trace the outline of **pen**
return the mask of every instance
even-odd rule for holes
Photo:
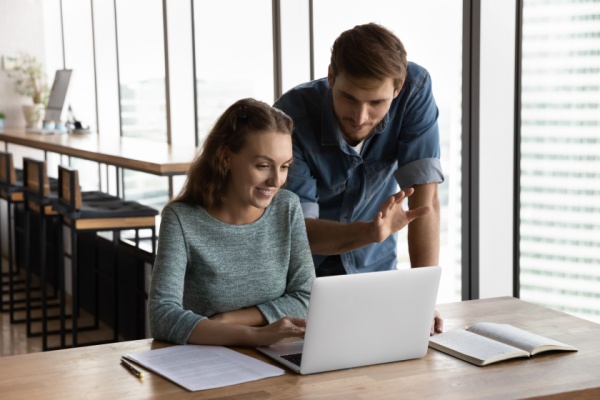
[[[121,364],[133,374],[137,377],[141,379],[143,378],[143,373],[136,368],[129,362],[126,359],[122,358],[121,359]]]

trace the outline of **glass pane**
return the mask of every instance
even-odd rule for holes
[[[121,128],[121,136],[134,137],[167,142],[165,71],[163,17],[162,0],[117,0],[116,5],[119,75],[120,82]],[[131,200],[137,200],[160,210],[168,199],[167,179],[129,170],[124,170],[124,198]]]
[[[198,124],[200,144],[220,114],[230,105],[240,98],[252,97],[270,104],[274,103],[272,21],[271,0],[224,0],[217,2],[194,1],[194,10],[198,111]]]
[[[521,115],[520,208],[520,295],[523,299],[600,322],[600,178],[600,71],[598,57],[600,42],[598,27],[600,12],[600,1],[525,0],[523,14]]]
[[[284,93],[301,82],[310,80],[310,44],[309,21],[309,6],[307,0],[283,0],[281,3],[281,28],[282,86],[282,93]]]
[[[70,81],[67,102],[71,106],[75,118],[94,131],[96,130],[96,108],[94,58],[93,49],[92,30],[89,22],[91,18],[90,3],[73,0],[62,0],[63,5],[65,68],[74,70]]]
[[[441,148],[441,160],[446,180],[438,187],[441,206],[441,235],[440,264],[444,269],[437,302],[448,302],[461,300],[461,94],[462,20],[462,0],[429,0],[416,2],[407,0],[372,0],[368,2],[360,0],[329,0],[314,2],[315,78],[326,77],[332,43],[341,32],[359,24],[375,22],[385,26],[394,32],[404,43],[409,59],[425,67],[432,76],[434,94],[439,110],[439,124]],[[406,241],[407,230],[403,229],[399,236],[399,268],[410,266]]]
[[[165,75],[162,0],[116,0],[118,51],[122,136],[140,137],[162,141],[167,141],[166,118]]]

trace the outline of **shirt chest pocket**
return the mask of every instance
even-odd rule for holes
[[[393,158],[384,158],[380,160],[365,160],[364,164],[365,176],[365,189],[367,198],[370,199],[374,195],[385,189],[390,184],[390,180],[394,180],[393,173],[397,167],[397,160]]]

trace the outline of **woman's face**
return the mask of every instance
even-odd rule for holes
[[[227,210],[227,214],[235,216],[233,221],[226,221],[232,223],[247,223],[255,221],[262,216],[264,209],[268,206],[279,189],[286,181],[288,170],[293,158],[291,135],[286,133],[268,132],[251,133],[247,136],[245,146],[237,154],[229,151],[225,160],[225,165],[229,170],[229,180],[224,205]]]

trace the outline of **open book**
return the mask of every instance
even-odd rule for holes
[[[575,347],[538,335],[534,334],[508,324],[481,322],[472,325],[465,330],[458,330],[448,331],[431,337],[429,341],[429,347],[443,352],[479,366],[483,366],[512,358],[529,357],[545,351],[578,351]]]

